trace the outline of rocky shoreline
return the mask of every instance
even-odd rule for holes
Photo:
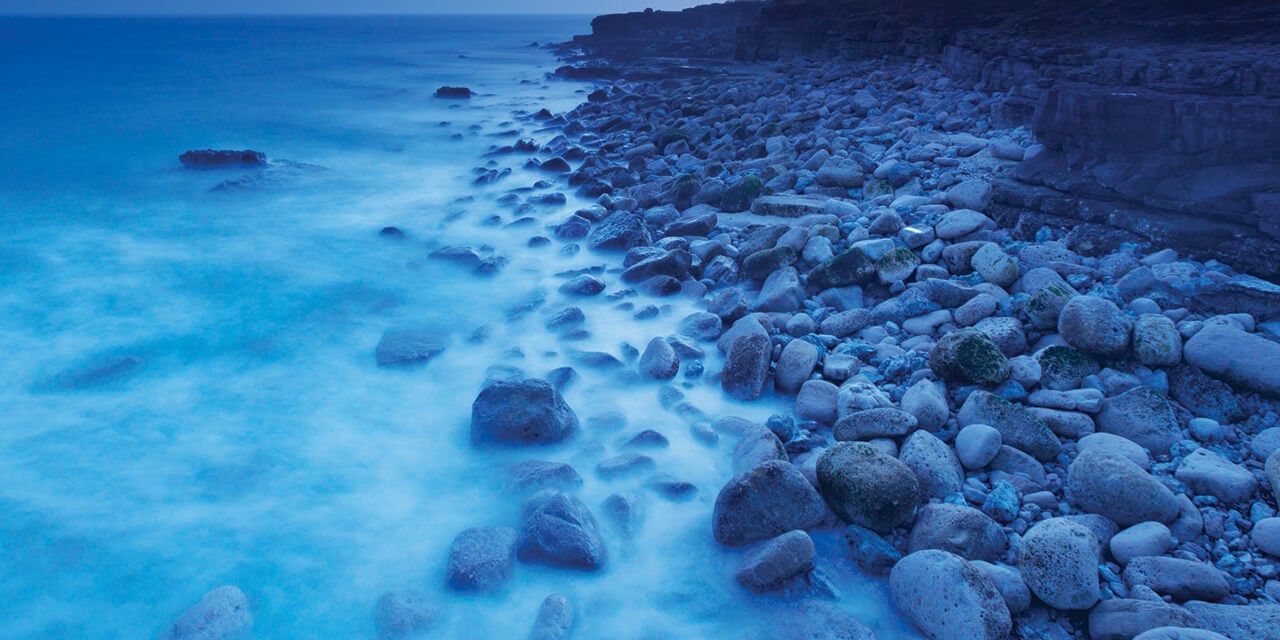
[[[558,238],[623,252],[623,277],[644,291],[701,296],[707,309],[682,321],[682,336],[653,338],[638,362],[641,376],[668,380],[698,361],[680,360],[688,340],[715,341],[725,365],[702,376],[736,398],[795,397],[794,412],[758,426],[723,418],[714,424],[721,433],[738,432],[733,479],[720,491],[713,519],[716,540],[729,547],[752,545],[743,556],[739,581],[755,590],[785,589],[813,565],[805,529],[846,525],[850,553],[866,571],[887,573],[895,605],[930,638],[1280,638],[1280,542],[1275,496],[1280,487],[1280,439],[1275,398],[1280,397],[1280,331],[1273,285],[1162,247],[1113,246],[1043,227],[1021,241],[989,215],[994,181],[1019,169],[1037,149],[1027,130],[993,128],[990,100],[932,63],[830,60],[734,68],[721,77],[612,82],[571,115],[566,131],[592,150],[568,182],[601,204],[553,227]],[[1206,300],[1197,294],[1223,287],[1243,294]],[[828,630],[830,637],[864,637],[845,628]]]
[[[995,127],[1000,105],[973,83],[956,79],[937,61],[827,59],[761,64],[667,60],[563,72],[572,78],[609,77],[573,112],[524,114],[537,138],[494,150],[495,157],[535,156],[526,166],[545,169],[548,184],[596,201],[565,218],[529,227],[529,244],[613,256],[606,269],[562,274],[561,298],[605,301],[636,319],[633,351],[577,354],[578,366],[651,386],[713,456],[731,453],[734,477],[717,490],[708,530],[720,546],[740,552],[734,578],[743,589],[789,605],[787,617],[764,624],[763,637],[870,639],[876,634],[846,611],[816,566],[830,564],[810,534],[842,530],[847,545],[838,552],[869,575],[883,576],[900,614],[929,639],[1280,639],[1280,288],[1215,261],[1194,261],[1174,249],[1045,226],[1009,228],[994,201],[1002,182],[1043,152],[1029,129]],[[449,552],[446,582],[457,593],[491,592],[510,580],[515,561],[593,572],[611,562],[601,524],[622,532],[641,525],[638,504],[624,491],[590,506],[573,494],[584,479],[571,464],[530,459],[510,471],[526,501],[518,523],[460,531]],[[499,368],[472,404],[471,441],[478,448],[572,444],[594,426],[560,395],[578,375],[569,367],[535,378]],[[699,487],[654,471],[653,452],[666,446],[667,434],[645,429],[595,466],[595,477],[641,479],[664,499],[682,501]],[[178,619],[165,638],[220,638],[248,634],[248,599],[235,587],[223,587]],[[437,606],[410,592],[388,592],[374,608],[380,638],[416,638],[437,624]],[[686,390],[710,385],[741,403],[767,399],[792,407],[762,423],[703,411],[683,398]],[[422,366],[444,347],[430,337],[388,334],[376,355],[380,364]],[[572,638],[574,606],[555,593],[543,603],[530,638]],[[666,297],[698,301],[672,335],[644,335]],[[507,264],[503,258],[456,246],[433,254],[491,277]],[[570,340],[583,322],[583,309],[569,303],[548,316],[546,327]],[[476,168],[477,185],[511,176],[509,161]],[[546,305],[546,296],[511,309],[514,318]],[[542,195],[539,204],[564,202],[564,194]]]

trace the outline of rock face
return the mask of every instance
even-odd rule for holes
[[[725,546],[740,546],[776,537],[791,530],[812,528],[821,522],[826,512],[822,498],[800,471],[788,462],[773,460],[761,464],[732,479],[720,492],[715,503],[713,515],[713,531],[716,541]]]
[[[251,150],[220,150],[207,149],[203,150],[188,150],[179,156],[179,160],[184,167],[199,169],[209,169],[235,167],[259,167],[267,164],[267,159],[264,153]]]
[[[1000,592],[992,581],[980,570],[958,556],[939,550],[926,550],[909,554],[894,566],[889,581],[891,597],[906,618],[933,640],[1002,640],[1008,636],[1012,623],[1008,609]]]
[[[474,445],[516,445],[556,443],[572,437],[579,429],[579,419],[553,386],[544,380],[526,379],[493,382],[478,395],[472,406],[471,440]]]
[[[177,618],[161,636],[161,640],[249,640],[252,636],[253,619],[246,596],[240,589],[234,586],[223,586],[207,593],[194,605]]]
[[[912,470],[900,461],[881,452],[869,444],[858,442],[844,442],[835,445],[823,453],[817,464],[817,479],[822,495],[835,513],[848,522],[885,534],[907,520],[914,512],[920,493],[919,484]]]
[[[1098,571],[1100,553],[1099,542],[1091,531],[1082,525],[1064,518],[1054,518],[1037,523],[1026,533],[1019,550],[1019,567],[1024,580],[1031,591],[1046,603],[1058,609],[1075,610],[1089,609],[1098,601],[1100,594]]]
[[[547,490],[534,495],[525,504],[516,543],[516,555],[522,561],[585,570],[597,570],[603,568],[607,560],[606,546],[598,531],[596,520],[587,506],[575,497],[551,490]]]

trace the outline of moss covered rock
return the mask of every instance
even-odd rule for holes
[[[984,333],[976,329],[963,329],[949,333],[941,338],[930,355],[930,367],[934,373],[945,379],[991,386],[998,385],[1008,379],[1011,371],[1009,362],[998,346]]]

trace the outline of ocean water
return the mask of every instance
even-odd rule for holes
[[[511,130],[543,142],[556,135],[523,116],[542,108],[563,114],[584,100],[588,85],[547,78],[557,61],[531,42],[556,42],[588,30],[588,17],[0,19],[0,351],[0,629],[0,638],[151,638],[211,588],[234,583],[250,597],[257,638],[371,638],[373,604],[386,590],[421,590],[441,614],[431,638],[523,638],[544,596],[564,592],[577,607],[577,638],[730,638],[767,616],[781,601],[746,594],[731,580],[739,555],[713,543],[709,516],[717,492],[730,475],[730,442],[711,449],[693,440],[681,418],[658,408],[658,387],[584,369],[565,397],[581,418],[621,410],[629,422],[619,433],[592,432],[561,448],[486,452],[469,445],[470,406],[493,365],[515,366],[536,377],[566,363],[569,348],[614,352],[672,333],[679,319],[696,308],[693,300],[632,301],[665,305],[659,318],[642,322],[604,297],[580,302],[591,338],[567,346],[543,328],[546,318],[571,302],[555,292],[564,271],[616,262],[618,258],[527,246],[528,239],[585,201],[519,213],[498,198],[514,192],[518,201],[552,189],[521,190],[546,177],[520,167],[524,157],[495,158],[515,173],[494,185],[475,187],[472,173],[493,146],[512,143]],[[503,593],[461,597],[444,589],[444,567],[451,538],[467,526],[517,524],[521,500],[504,490],[507,466],[530,457],[573,462],[586,481],[579,494],[594,510],[609,493],[632,490],[645,498],[645,526],[627,541],[603,524],[610,553],[608,569],[595,575],[520,564]],[[659,470],[696,484],[699,494],[688,502],[665,502],[641,484],[602,482],[592,469],[627,434],[647,427],[665,433],[672,447],[654,455]],[[881,582],[859,576],[847,561],[823,560],[819,565],[842,594],[837,601],[888,639],[915,637],[891,614]],[[384,331],[402,327],[426,328],[451,336],[446,352],[419,370],[379,369],[372,353]],[[184,171],[176,157],[189,148],[256,148],[273,160],[268,170]],[[487,245],[511,262],[492,279],[426,257],[432,249],[452,245]],[[710,416],[736,414],[761,421],[786,402],[768,399],[742,406],[724,399],[715,385],[696,382],[683,391]],[[548,302],[525,318],[508,320],[508,309],[539,290]],[[468,85],[480,95],[464,102],[432,99],[435,87]],[[406,230],[405,242],[377,237],[386,224]],[[838,532],[815,536],[838,559]],[[466,341],[482,325],[491,337],[480,345]],[[534,226],[505,225],[528,214]]]

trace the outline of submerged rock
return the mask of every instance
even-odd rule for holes
[[[188,150],[179,156],[179,160],[183,166],[189,168],[206,169],[236,167],[260,167],[267,164],[267,159],[264,153],[251,150],[223,150],[206,149],[202,150]]]
[[[522,561],[591,571],[603,568],[607,560],[607,553],[604,541],[598,531],[596,520],[587,506],[575,497],[551,490],[547,490],[534,495],[525,503],[516,544],[516,555]]]
[[[547,381],[534,379],[497,380],[485,388],[474,401],[472,408],[471,441],[476,445],[511,445],[556,443],[574,436],[580,427],[577,415],[564,401],[557,390]]]
[[[820,524],[826,512],[822,498],[800,471],[788,462],[773,459],[754,467],[729,481],[717,496],[713,514],[713,530],[716,541],[725,546],[740,546],[775,537],[792,530],[810,528]]]
[[[444,351],[448,343],[448,336],[427,330],[409,329],[398,329],[385,332],[375,349],[375,358],[378,366],[392,368],[398,367],[405,368],[421,366],[427,364],[430,360]]]
[[[440,86],[434,93],[434,97],[438,98],[457,99],[468,99],[472,97],[473,92],[470,88],[453,86]]]
[[[446,583],[454,590],[468,592],[485,592],[500,589],[512,574],[517,531],[508,527],[476,527],[467,529],[457,535],[451,546],[446,572]]]
[[[566,597],[557,593],[553,593],[545,598],[540,606],[536,620],[527,640],[568,640],[574,621],[574,613],[572,605]]]
[[[204,595],[201,600],[181,614],[160,636],[161,640],[249,640],[252,636],[253,620],[247,597],[240,589],[234,586],[224,586],[213,590]]]
[[[790,579],[808,572],[813,568],[815,549],[812,540],[807,533],[801,530],[794,530],[776,537],[749,551],[743,558],[734,578],[744,586],[755,591],[761,592],[770,590]]]
[[[439,618],[439,612],[428,602],[423,594],[411,591],[395,591],[383,594],[376,603],[374,610],[374,622],[379,640],[408,640],[419,637],[436,625]]]

